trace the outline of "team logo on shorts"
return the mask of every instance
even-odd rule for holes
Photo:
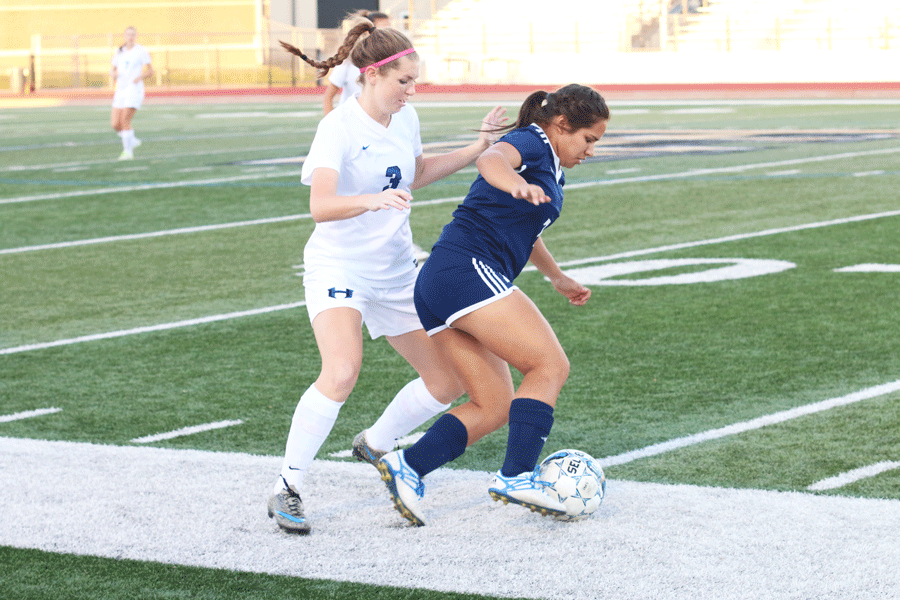
[[[337,294],[344,294],[344,298],[351,298],[353,294],[353,289],[339,290],[333,287],[328,290],[328,294],[330,298],[337,298]]]

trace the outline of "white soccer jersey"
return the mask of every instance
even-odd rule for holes
[[[361,93],[361,87],[357,80],[360,74],[360,70],[348,59],[330,71],[328,75],[329,82],[341,89],[341,94],[339,100],[340,105],[350,98],[357,96]]]
[[[116,89],[120,89],[132,85],[138,85],[143,87],[143,79],[138,84],[134,84],[134,80],[141,77],[144,65],[151,63],[151,58],[148,51],[141,45],[136,43],[131,49],[123,48],[114,54],[112,60],[112,65],[116,67],[117,71]]]
[[[415,172],[415,158],[422,154],[419,120],[416,111],[408,104],[393,116],[387,129],[366,114],[355,98],[351,98],[322,119],[302,169],[302,183],[310,186],[315,168],[329,168],[339,173],[337,194],[343,196],[376,194],[390,187],[409,191]],[[304,262],[307,270],[320,266],[338,267],[355,272],[368,279],[385,281],[414,272],[415,266],[408,210],[387,209],[374,212],[368,211],[351,219],[317,223],[304,251]]]

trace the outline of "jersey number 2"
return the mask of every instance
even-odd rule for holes
[[[383,191],[389,189],[389,188],[394,189],[398,187],[402,177],[400,169],[398,166],[391,166],[386,169],[385,176],[389,178],[389,183],[383,189]]]

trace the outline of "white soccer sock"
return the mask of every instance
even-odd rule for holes
[[[130,143],[128,138],[127,131],[118,131],[118,136],[121,138],[123,146],[123,150],[127,152],[130,148]]]
[[[124,137],[126,144],[126,151],[133,151],[135,138],[134,131],[133,129],[123,131]]]
[[[281,475],[288,484],[293,486],[299,491],[302,485],[303,479],[310,464],[332,429],[343,403],[331,400],[319,391],[315,385],[311,385],[302,396],[295,411],[287,440]],[[283,482],[279,479],[275,485],[275,494],[283,489]]]
[[[442,404],[431,395],[422,379],[418,378],[408,383],[405,387],[401,389],[376,422],[367,430],[366,437],[368,443],[372,448],[380,450],[393,450],[397,439],[408,434],[417,427],[436,415],[449,408],[450,404]]]

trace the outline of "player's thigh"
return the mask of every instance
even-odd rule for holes
[[[449,412],[461,420],[469,432],[469,445],[505,424],[508,418],[509,408],[514,395],[514,385],[508,364],[473,337],[465,332],[450,328],[435,334],[433,338],[458,374],[469,397],[468,401],[454,408]]]
[[[488,349],[521,372],[526,373],[536,368],[567,368],[568,361],[555,333],[550,325],[530,298],[520,290],[514,290],[511,294],[485,305],[470,313],[460,317],[453,322],[453,327],[468,333],[475,338]]]
[[[363,350],[362,323],[362,315],[358,310],[348,307],[337,307],[322,311],[313,319],[312,326],[322,361],[322,373],[330,378],[335,386],[354,386],[361,368]]]
[[[449,403],[458,398],[464,393],[463,385],[449,359],[423,329],[417,329],[410,332],[395,336],[385,336],[389,343],[416,371],[422,378],[429,392],[439,401],[443,403]]]

